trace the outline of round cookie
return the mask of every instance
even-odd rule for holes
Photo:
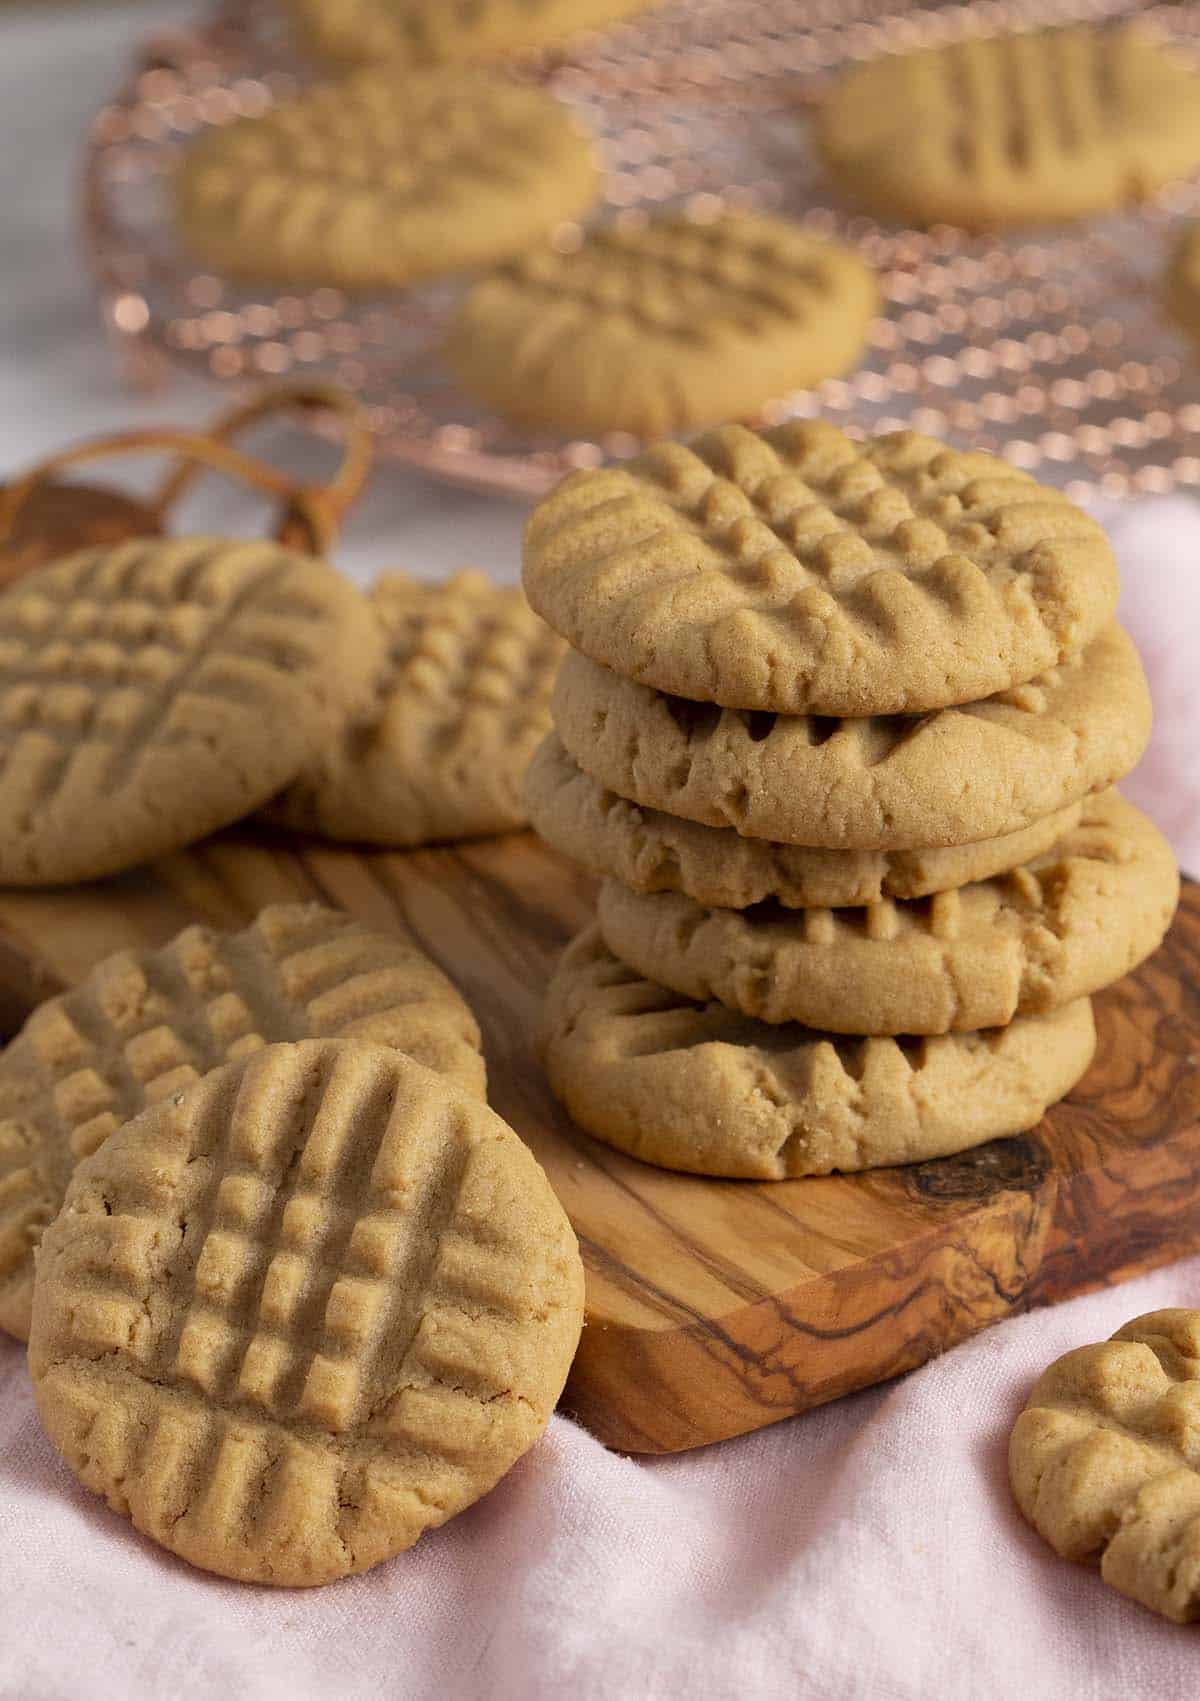
[[[159,951],[121,951],[102,962],[79,985],[40,1006],[0,1056],[0,1327],[23,1340],[28,1334],[35,1252],[43,1228],[58,1212],[74,1169],[124,1122],[218,1066],[275,1042],[311,1038],[359,1038],[397,1048],[482,1100],[487,1081],[476,1020],[453,985],[415,945],[314,904],[272,905],[246,930],[233,936],[192,925]]]
[[[919,1161],[947,1155],[1032,1127],[1084,1074],[1095,1050],[1091,1005],[1085,998],[1047,1015],[1019,1019],[1005,1029],[914,1041],[877,1038],[850,1040],[794,1025],[772,1027],[735,1014],[719,1003],[693,1004],[642,978],[610,955],[593,927],[569,947],[549,987],[543,1022],[543,1057],[552,1088],[579,1125],[604,1141],[647,1162],[703,1175],[772,1180]]]
[[[1169,264],[1164,282],[1166,303],[1174,320],[1195,339],[1200,341],[1200,222],[1188,224],[1176,245]]]
[[[1200,1403],[1200,1310],[1173,1309],[1143,1315],[1124,1326],[1109,1341],[1068,1352],[1043,1374],[1013,1430],[1009,1450],[1010,1481],[1022,1515],[1063,1558],[1098,1565],[1105,1583],[1159,1614],[1182,1624],[1200,1619],[1200,1473],[1195,1442],[1196,1413]]]
[[[1016,833],[1125,776],[1141,758],[1149,738],[1153,710],[1142,664],[1129,637],[1113,624],[1082,653],[1037,680],[984,701],[911,718],[833,719],[738,712],[664,696],[569,652],[556,682],[551,710],[561,741],[581,768],[610,790],[648,808],[759,839],[845,850],[913,850],[969,844]]]
[[[643,10],[657,0],[474,0],[469,4],[447,4],[447,0],[285,0],[303,39],[312,52],[339,65],[359,65],[385,60],[405,69],[443,63],[485,60],[534,51],[555,44],[585,30],[604,27]]]
[[[923,712],[997,693],[1034,678],[1084,647],[1114,616],[1118,586],[1116,562],[1102,529],[1063,495],[985,453],[960,453],[915,432],[898,432],[858,444],[826,421],[794,421],[761,434],[738,425],[720,427],[688,445],[661,443],[627,465],[572,473],[532,512],[524,540],[524,583],[531,605],[581,653],[640,683],[702,702],[780,713],[859,717]]]
[[[296,775],[336,724],[369,700],[383,656],[383,637],[361,594],[324,563],[269,543],[189,538],[141,541],[82,552],[19,582],[0,598],[0,885],[40,886],[99,878],[193,842],[257,809]]]
[[[1103,989],[1134,968],[1160,946],[1180,896],[1178,867],[1168,842],[1142,814],[1112,792],[1085,802],[1079,826],[1050,852],[1012,873],[914,902],[884,901],[861,909],[785,911],[770,903],[748,911],[708,910],[677,893],[638,894],[611,880],[601,886],[598,924],[608,949],[639,972],[694,1000],[716,999],[765,1023],[797,1022],[841,1033],[930,1035],[1003,1026],[1017,1016],[1041,1014]]]
[[[543,1432],[563,1385],[582,1327],[583,1273],[572,1229],[532,1153],[491,1110],[399,1053],[366,1043],[328,1040],[273,1046],[142,1113],[80,1167],[39,1254],[29,1357],[37,1408],[51,1440],[80,1479],[145,1534],[193,1564],[238,1580],[307,1587],[363,1570],[402,1550],[486,1493]]]
[[[294,284],[319,283],[355,290],[388,289],[452,270],[499,261],[544,239],[561,223],[581,215],[598,197],[601,179],[594,149],[568,108],[540,91],[485,72],[436,70],[403,77],[389,70],[369,71],[315,88],[258,116],[208,131],[189,147],[174,178],[177,217],[186,242],[202,260],[232,276]]]
[[[834,851],[747,838],[729,829],[711,828],[630,803],[583,773],[553,734],[536,751],[526,778],[525,795],[533,828],[555,849],[601,877],[611,877],[638,893],[680,892],[706,907],[744,909],[771,899],[786,908],[843,908],[877,903],[885,898],[915,899],[1007,872],[1046,852],[1079,823],[1082,805],[1076,803],[1010,836],[956,847],[909,851]]]
[[[1137,30],[1079,27],[963,40],[930,49],[876,59],[846,72],[823,102],[816,119],[817,145],[832,175],[855,199],[885,218],[924,224],[946,222],[974,229],[1085,217],[1143,200],[1172,179],[1188,175],[1200,164],[1200,79],[1188,64]]]
[[[279,823],[338,840],[404,846],[507,832],[528,823],[521,785],[531,754],[550,727],[549,699],[564,645],[529,608],[520,589],[495,585],[481,573],[465,571],[440,584],[423,584],[396,573],[381,579],[369,596],[388,638],[388,658],[378,698],[370,713],[329,740],[317,759],[268,812]]]
[[[874,273],[853,251],[782,219],[727,213],[711,220],[665,217],[634,228],[606,225],[566,252],[550,247],[521,256],[473,287],[451,332],[446,353],[464,388],[504,415],[527,425],[598,436],[617,430],[649,439],[756,413],[769,401],[845,372],[860,360],[879,300]]]

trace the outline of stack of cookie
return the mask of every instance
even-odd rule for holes
[[[1150,731],[1150,703],[1138,655],[1116,622],[1117,568],[1102,529],[1063,496],[988,455],[959,453],[911,432],[857,444],[826,423],[796,423],[762,434],[730,425],[691,445],[662,444],[627,466],[572,475],[530,519],[524,577],[531,604],[573,645],[559,673],[553,705],[556,731],[536,755],[526,788],[532,818],[545,839],[603,877],[597,924],[569,948],[548,998],[544,1055],[553,1086],[582,1127],[645,1159],[700,1174],[780,1178],[935,1157],[1033,1126],[1086,1070],[1096,1044],[1090,999],[1159,945],[1178,899],[1178,872],[1168,844],[1112,787],[1141,757]]]

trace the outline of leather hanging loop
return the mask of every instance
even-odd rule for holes
[[[159,527],[202,471],[211,470],[279,501],[279,518],[274,534],[279,541],[310,553],[327,554],[335,542],[345,515],[365,486],[372,459],[371,434],[361,407],[347,393],[318,384],[266,390],[220,418],[207,433],[156,427],[105,435],[52,454],[0,491],[0,548],[11,539],[19,517],[34,493],[67,469],[122,455],[171,454],[177,463],[146,507]],[[234,447],[232,438],[269,417],[286,412],[324,412],[340,418],[344,453],[332,479],[314,485],[294,478],[269,463]]]

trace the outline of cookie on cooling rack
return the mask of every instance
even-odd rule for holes
[[[1179,900],[1179,872],[1171,847],[1150,821],[1112,791],[1085,802],[1079,825],[1046,854],[1009,874],[908,903],[885,900],[861,910],[808,909],[790,912],[768,905],[746,911],[708,910],[680,893],[638,894],[613,879],[601,886],[598,909],[599,930],[609,950],[640,973],[693,1000],[716,999],[765,1023],[795,1022],[848,1034],[939,1034],[1000,1027],[1019,1015],[1042,1014],[1113,984],[1160,946]]]
[[[360,1038],[399,1049],[481,1099],[485,1092],[485,1073],[477,1024],[455,987],[423,953],[398,935],[381,933],[318,905],[270,906],[247,931],[231,935],[192,925],[159,951],[122,951],[105,960],[72,990],[40,1006],[0,1057],[0,1327],[23,1339],[28,1333],[35,1249],[45,1224],[56,1215],[77,1163],[97,1149],[124,1121],[223,1064],[275,1042],[313,1037]]]
[[[879,300],[873,272],[853,251],[780,219],[728,213],[704,220],[676,217],[602,228],[565,251],[550,247],[522,256],[474,286],[451,331],[447,357],[464,387],[495,410],[525,425],[599,436],[615,430],[650,438],[759,412],[766,402],[845,372],[860,359]]]
[[[1158,42],[1135,29],[1081,27],[960,40],[935,48],[882,57],[845,72],[816,114],[816,142],[831,174],[854,198],[886,219],[982,228],[1063,220],[1103,213],[1146,198],[1172,179],[1188,175],[1200,165],[1200,75]]]
[[[524,583],[531,605],[582,654],[642,684],[702,702],[781,713],[855,717],[923,712],[1001,692],[1031,679],[1084,647],[1112,618],[1119,589],[1116,562],[1102,528],[1065,497],[989,454],[957,452],[919,433],[902,432],[859,443],[826,422],[792,422],[761,434],[733,424],[704,434],[690,445],[660,443],[629,464],[573,473],[533,512],[525,532]]]
[[[557,226],[584,213],[600,193],[601,177],[594,147],[567,107],[536,88],[474,70],[435,70],[402,77],[390,69],[365,71],[315,88],[266,112],[205,133],[187,148],[174,180],[176,211],[183,238],[201,260],[230,275],[286,284],[318,283],[358,290],[401,286],[426,277],[504,259],[546,238]]]
[[[1152,717],[1149,689],[1137,651],[1127,635],[1113,623],[1077,655],[1037,679],[991,698],[918,716],[840,718],[724,710],[640,686],[574,652],[567,653],[554,687],[552,713],[560,739],[578,766],[616,795],[668,814],[759,839],[835,850],[916,851],[971,844],[1016,833],[1128,774],[1146,750]]]
[[[318,56],[342,65],[359,65],[387,61],[404,68],[500,58],[550,47],[585,30],[602,28],[642,11],[659,0],[475,0],[470,4],[448,4],[446,0],[285,0],[304,43]]]
[[[528,824],[522,786],[529,759],[550,726],[549,700],[564,644],[531,610],[519,588],[495,585],[482,573],[464,570],[441,584],[425,584],[396,573],[380,580],[368,597],[387,635],[388,659],[373,709],[330,736],[319,757],[271,807],[270,817],[281,825],[335,839],[399,847],[503,833]]]
[[[337,724],[369,703],[383,659],[383,638],[362,594],[325,564],[270,543],[193,538],[136,542],[81,553],[24,578],[0,599],[0,884],[39,886],[93,879],[112,874],[193,842],[261,807],[311,760]]]
[[[525,796],[532,825],[550,846],[602,878],[614,878],[636,892],[678,892],[709,908],[744,909],[769,900],[790,909],[854,907],[892,899],[921,898],[1005,873],[1047,852],[1078,825],[1083,804],[1072,804],[1010,835],[942,848],[888,851],[833,850],[745,837],[731,828],[715,828],[632,803],[595,780],[575,763],[556,735],[549,736],[535,752],[526,777]]]
[[[1077,1562],[1097,1563],[1105,1583],[1163,1616],[1183,1624],[1200,1618],[1200,1482],[1195,1437],[1200,1397],[1200,1311],[1176,1309],[1142,1315],[1121,1328],[1109,1341],[1076,1349],[1057,1360],[1041,1377],[1013,1430],[1009,1451],[1010,1482],[1021,1513],[1060,1556]]]
[[[770,1181],[938,1158],[1036,1126],[1049,1107],[1068,1093],[1089,1066],[1096,1042],[1091,1007],[1086,998],[1045,1016],[1020,1018],[1004,1029],[921,1040],[850,1039],[797,1026],[768,1026],[714,1003],[693,1003],[637,974],[613,957],[593,927],[571,944],[550,984],[543,1017],[542,1054],[553,1090],[582,1129],[646,1162],[703,1175]]]
[[[232,1578],[284,1586],[316,1585],[365,1569],[402,1550],[486,1493],[543,1432],[564,1382],[582,1328],[583,1272],[573,1232],[541,1169],[524,1143],[488,1108],[399,1053],[363,1042],[327,1040],[273,1046],[215,1072],[130,1121],[76,1171],[61,1213],[45,1232],[38,1260],[29,1359],[38,1411],[51,1439],[79,1479],[155,1541],[196,1565]]]

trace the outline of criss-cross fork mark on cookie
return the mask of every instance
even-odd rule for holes
[[[480,72],[421,72],[400,86],[392,72],[365,70],[198,139],[184,156],[178,179],[181,215],[189,238],[232,268],[274,275],[282,266],[352,285],[405,278],[502,257],[581,211],[594,198],[598,182],[591,150],[567,109],[540,91]]]
[[[564,644],[531,610],[519,588],[497,586],[479,572],[462,571],[441,584],[423,584],[398,573],[379,580],[370,598],[388,640],[388,657],[372,714],[351,723],[271,809],[275,819],[300,830],[316,831],[337,839],[404,845],[508,831],[527,823],[520,790],[531,752],[550,726],[549,700]]]
[[[225,936],[203,926],[189,927],[162,951],[124,951],[105,960],[77,987],[40,1007],[0,1060],[0,1324],[21,1335],[27,1331],[33,1248],[59,1208],[73,1168],[131,1118],[223,1063],[249,1055],[272,1042],[313,1037],[357,1037],[397,1046],[482,1097],[483,1074],[477,1025],[452,986],[416,948],[320,906],[298,904],[269,907],[246,932]]]
[[[272,544],[197,538],[133,543],[81,553],[27,578],[0,600],[0,797],[6,824],[0,843],[0,879],[15,884],[49,884],[102,877],[192,841],[253,810],[295,775],[319,741],[329,714],[344,714],[370,693],[383,642],[360,594],[323,564]]]
[[[1009,1451],[1011,1484],[1022,1513],[1061,1556],[1078,1561],[1098,1560],[1104,1581],[1156,1611],[1183,1623],[1200,1617],[1200,1312],[1180,1309],[1147,1314],[1128,1323],[1107,1342],[1082,1347],[1057,1360],[1041,1378],[1014,1429]]]
[[[202,540],[193,547],[136,544],[79,557],[71,570],[46,572],[0,601],[0,785],[31,778],[30,769],[41,765],[38,785],[24,803],[27,811],[45,802],[88,746],[103,746],[108,754],[88,775],[98,790],[117,789],[144,749],[154,742],[186,742],[190,731],[172,726],[172,711],[181,698],[206,699],[252,713],[261,685],[260,667],[286,673],[315,666],[328,633],[326,613],[287,583],[292,559],[269,546],[239,550],[222,540]]]
[[[1151,40],[1130,30],[1079,27],[972,39],[873,61],[849,71],[824,103],[817,122],[827,157],[860,195],[885,211],[973,224],[1066,216],[1139,198],[1200,162],[1200,84],[1191,68]]]
[[[257,1574],[276,1534],[345,1551],[341,1560],[318,1554],[313,1571],[360,1568],[408,1541],[496,1479],[549,1415],[532,1369],[539,1321],[568,1296],[553,1289],[567,1248],[561,1232],[530,1250],[512,1230],[522,1204],[536,1212],[545,1186],[528,1154],[490,1113],[392,1052],[335,1043],[277,1047],[219,1074],[124,1133],[108,1153],[108,1168],[80,1176],[67,1205],[86,1237],[88,1217],[104,1213],[104,1251],[88,1256],[55,1238],[48,1255],[53,1289],[31,1347],[36,1381],[51,1379],[67,1407],[54,1432],[86,1482],[129,1500],[139,1525],[201,1562]]]
[[[519,588],[497,586],[482,573],[467,570],[455,574],[442,585],[423,584],[400,574],[386,575],[374,588],[371,599],[389,638],[389,672],[382,695],[410,694],[433,725],[440,723],[446,735],[465,717],[478,711],[496,715],[497,746],[518,726],[545,720],[555,672],[565,645],[529,607]]]
[[[573,475],[535,511],[526,536],[525,583],[532,605],[583,653],[629,677],[682,696],[737,707],[852,715],[923,711],[1020,684],[1081,648],[1113,613],[1117,584],[1115,562],[1102,529],[1066,498],[985,453],[960,453],[909,431],[858,444],[825,422],[799,422],[761,434],[733,425],[707,433],[691,445],[661,444],[628,466]]]
[[[596,231],[575,251],[540,250],[515,261],[494,280],[524,304],[529,314],[527,344],[517,343],[512,356],[519,369],[529,354],[546,355],[537,336],[537,315],[550,306],[572,305],[581,326],[596,313],[623,317],[648,332],[685,342],[705,342],[723,323],[748,332],[768,332],[773,324],[815,323],[834,295],[839,271],[830,245],[782,222],[730,216],[710,222],[681,219],[660,220],[632,230],[609,225]],[[570,330],[559,321],[555,335],[568,342]]]

